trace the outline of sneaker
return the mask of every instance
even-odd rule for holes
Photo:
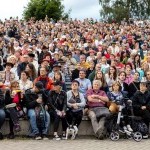
[[[104,140],[104,135],[101,135],[97,138],[100,140]]]
[[[128,135],[131,135],[131,133],[127,128],[125,125],[123,128],[124,132]]]
[[[54,140],[58,141],[62,139],[57,135],[54,135],[53,141]]]
[[[14,131],[18,132],[21,131],[21,128],[19,124],[15,124],[14,127]]]
[[[143,139],[148,139],[148,134],[144,135],[143,134]]]
[[[127,125],[127,130],[131,132],[133,132],[133,130],[130,125]]]
[[[66,134],[62,134],[62,135],[61,139],[64,140],[68,139],[66,138]]]
[[[35,137],[35,140],[41,140],[42,138],[38,133]]]
[[[15,137],[14,133],[9,133],[7,136],[8,139],[14,139]]]
[[[48,136],[44,134],[42,137],[43,140],[49,140]]]

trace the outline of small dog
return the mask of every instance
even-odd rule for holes
[[[78,129],[76,125],[69,125],[69,126],[66,131],[66,139],[70,138],[68,137],[71,136],[71,140],[74,140],[75,139],[78,132]]]

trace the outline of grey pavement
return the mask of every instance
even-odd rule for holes
[[[150,139],[144,140],[143,140],[140,142],[135,142],[134,140],[124,139],[120,139],[119,141],[115,141],[115,142],[108,139],[106,140],[101,141],[96,139],[92,137],[93,138],[82,138],[74,140],[67,140],[56,141],[52,140],[42,141],[44,140],[39,141],[23,139],[11,140],[7,140],[7,139],[0,141],[0,150],[141,150],[148,150],[150,147]]]

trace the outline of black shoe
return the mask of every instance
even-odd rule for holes
[[[14,139],[15,137],[14,133],[9,133],[7,136],[8,139]]]
[[[0,133],[0,140],[4,139],[3,138],[3,136],[1,132]]]
[[[62,140],[66,140],[67,138],[66,139],[66,134],[63,133],[61,138]]]
[[[104,140],[104,135],[103,134],[99,136],[98,139],[100,140]]]

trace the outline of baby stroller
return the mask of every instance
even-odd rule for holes
[[[119,140],[121,135],[125,135],[125,137],[129,139],[133,139],[138,142],[142,140],[142,133],[137,130],[136,132],[136,130],[130,131],[126,129],[122,129],[121,124],[121,122],[124,118],[125,117],[122,112],[123,112],[123,109],[128,105],[129,107],[127,108],[132,108],[132,102],[128,103],[124,103],[127,105],[122,104],[120,105],[118,114],[113,114],[107,118],[107,123],[106,127],[109,134],[109,136],[112,141],[116,141]],[[131,110],[131,116],[129,116],[130,122],[131,127],[132,127],[134,123],[134,119],[135,119],[133,114],[133,110]],[[123,100],[125,101],[129,100],[128,98],[127,100]],[[109,128],[108,126],[109,123]]]

